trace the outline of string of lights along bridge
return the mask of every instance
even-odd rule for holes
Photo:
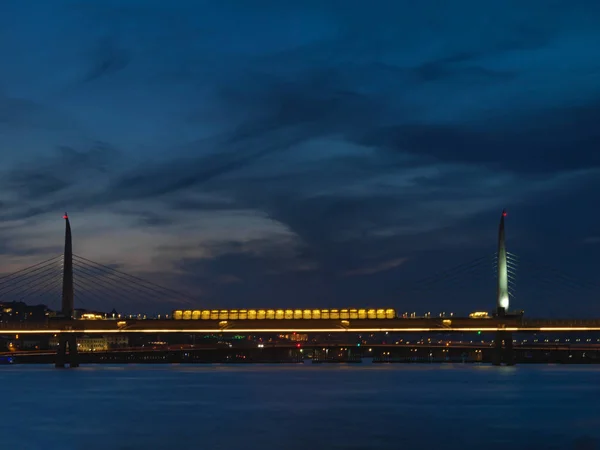
[[[463,264],[419,281],[418,285],[421,289],[457,280],[460,274],[465,274],[474,279],[477,270],[493,267],[497,294],[493,313],[476,312],[467,317],[445,316],[433,317],[429,314],[418,318],[415,313],[398,313],[395,308],[356,308],[328,309],[317,308],[277,309],[192,309],[193,300],[178,292],[73,253],[70,217],[65,213],[65,241],[63,254],[0,278],[0,300],[5,303],[9,301],[43,302],[51,304],[60,297],[61,308],[56,313],[46,312],[43,319],[1,323],[3,334],[56,334],[57,342],[56,366],[77,366],[77,337],[82,335],[200,333],[210,333],[219,335],[236,334],[285,333],[411,333],[494,332],[494,364],[514,364],[512,332],[600,331],[600,319],[577,320],[565,319],[546,320],[525,318],[524,312],[510,310],[510,300],[514,297],[516,281],[515,274],[520,258],[507,251],[505,239],[505,222],[507,215],[502,211],[498,232],[498,249],[493,258],[485,257]],[[141,308],[173,302],[185,307],[173,311],[171,317],[146,319],[137,318],[124,318],[117,314],[77,314],[76,305],[89,303],[102,304],[106,301],[118,304],[138,304]],[[593,290],[600,287],[594,283],[577,281],[570,277],[544,269],[537,272],[543,286],[550,281],[547,274],[551,273],[552,281],[572,293],[578,290]]]

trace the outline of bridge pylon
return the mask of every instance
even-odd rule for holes
[[[498,316],[504,316],[508,310],[509,306],[508,276],[507,255],[505,239],[505,224],[506,210],[503,210],[502,213],[499,226],[498,239],[497,264],[497,298],[496,311]]]
[[[73,263],[72,240],[71,228],[68,215],[65,211],[63,218],[65,221],[65,242],[63,260],[63,274],[62,297],[61,310],[63,318],[71,322],[74,318],[74,294],[73,271]],[[66,367],[66,363],[72,368],[79,366],[78,359],[78,352],[76,339],[76,335],[72,332],[59,334],[59,342],[55,364],[56,367]]]
[[[70,223],[67,213],[65,213],[63,217],[65,220],[65,240],[63,260],[63,276],[62,299],[62,313],[65,319],[72,319],[74,311],[74,297],[73,274],[73,264],[72,237]]]
[[[506,210],[502,210],[499,227],[498,238],[497,267],[497,290],[496,313],[497,317],[502,317],[506,316],[509,306],[508,273],[507,254],[505,239],[505,219],[507,215]],[[504,331],[497,331],[494,341],[493,360],[493,365],[500,365],[504,363],[507,365],[515,365],[513,346],[512,332]]]

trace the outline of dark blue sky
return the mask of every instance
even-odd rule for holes
[[[404,311],[463,311],[493,307],[495,292],[491,266],[483,282],[462,283],[438,282],[415,294],[413,281],[493,252],[501,208],[508,208],[508,247],[520,257],[514,303],[532,315],[567,314],[600,314],[600,288],[585,282],[596,282],[600,247],[600,3],[596,1],[369,1],[140,1],[4,0],[0,5],[0,220],[0,253],[4,273],[60,253],[64,209],[72,215],[75,253],[195,294],[201,307],[390,305]]]

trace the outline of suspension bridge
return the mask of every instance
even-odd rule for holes
[[[414,314],[401,314],[392,309],[372,315],[366,312],[361,318],[359,310],[288,310],[254,310],[205,310],[207,314],[189,309],[195,302],[184,294],[73,253],[70,219],[65,212],[65,253],[0,278],[0,301],[43,302],[50,304],[60,297],[60,311],[47,313],[42,321],[23,317],[19,321],[0,322],[0,334],[7,335],[15,334],[32,335],[53,334],[59,338],[55,365],[76,367],[78,363],[76,337],[83,335],[135,334],[202,333],[224,334],[299,333],[391,333],[493,332],[495,336],[493,360],[495,364],[514,364],[512,332],[551,332],[600,331],[600,319],[526,319],[522,313],[510,311],[510,300],[514,295],[517,256],[506,250],[505,235],[506,212],[502,211],[498,235],[498,250],[492,259],[497,291],[496,302],[492,314],[472,317],[418,317]],[[78,315],[75,306],[86,302],[105,304],[107,299],[113,302],[134,302],[146,308],[150,303],[163,304],[167,301],[180,307],[170,318],[121,317],[116,314],[91,318]],[[434,286],[444,281],[455,281],[460,273],[473,277],[473,270],[483,267],[486,258],[481,258],[424,279],[420,286]],[[593,283],[577,281],[560,273],[544,270],[568,290],[581,289],[593,290],[599,286]]]

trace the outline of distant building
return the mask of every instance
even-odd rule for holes
[[[78,309],[74,309],[74,319],[91,320],[98,320],[117,319],[121,317],[114,309],[109,313],[94,310]]]
[[[106,313],[95,311],[88,310],[84,309],[75,309],[73,313],[74,318],[76,319],[97,320],[101,320],[107,317]]]
[[[42,321],[46,320],[50,316],[50,311],[46,305],[27,305],[26,303],[18,301],[12,302],[0,302],[0,322],[9,322]]]
[[[290,340],[288,341],[297,342],[307,342],[308,340],[308,335],[306,334],[296,333],[293,333],[289,334],[285,334],[279,335],[279,339]]]
[[[79,319],[86,320],[102,320],[106,318],[106,316],[101,314],[91,313],[83,313],[79,318],[78,316]]]
[[[129,347],[129,340],[128,336],[121,335],[117,334],[114,334],[105,336],[106,341],[109,348],[110,349],[126,348]]]
[[[109,335],[107,336],[89,336],[77,337],[76,339],[78,346],[78,350],[81,352],[95,352],[111,350],[111,349],[126,348],[129,346],[129,340],[127,336],[117,335]],[[50,338],[49,347],[55,349],[58,345],[59,341],[57,336]]]
[[[46,349],[48,346],[48,337],[33,338],[29,337],[25,337],[17,341],[19,350],[35,350]]]

